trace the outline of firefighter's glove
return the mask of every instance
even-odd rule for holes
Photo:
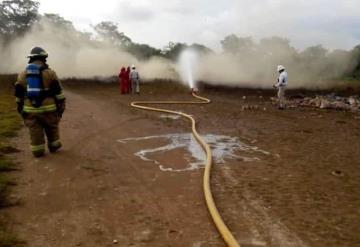
[[[64,100],[62,101],[57,102],[57,112],[60,118],[61,118],[65,110],[65,102]]]
[[[26,118],[27,117],[27,113],[23,111],[24,104],[22,103],[17,103],[17,110],[19,114],[20,114],[22,118]]]
[[[58,109],[57,114],[59,118],[62,118],[63,112],[64,111],[59,111]]]

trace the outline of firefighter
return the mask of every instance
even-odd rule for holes
[[[46,63],[48,55],[46,51],[40,47],[34,47],[28,56],[29,60],[26,69],[18,75],[15,85],[15,94],[17,105],[17,109],[29,130],[31,141],[31,148],[32,154],[36,157],[42,157],[45,153],[45,135],[47,139],[47,145],[50,152],[53,153],[59,150],[62,146],[59,135],[59,123],[65,110],[65,98],[61,84],[56,74]]]
[[[122,67],[119,74],[119,78],[120,88],[121,94],[125,94],[127,90],[127,84],[126,86],[127,81],[126,76],[126,71],[125,67]]]
[[[278,95],[278,109],[284,109],[285,107],[285,89],[288,83],[288,75],[286,71],[284,66],[280,65],[278,65],[277,68],[279,75],[277,82],[273,87],[278,89],[277,97]]]
[[[130,80],[132,89],[132,93],[135,93],[140,94],[140,85],[139,87],[140,79],[139,74],[136,70],[136,68],[133,64],[132,67],[132,69],[130,73]]]

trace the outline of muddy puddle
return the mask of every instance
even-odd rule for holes
[[[145,161],[150,162],[158,166],[160,170],[165,171],[178,172],[195,170],[204,167],[205,159],[205,153],[190,132],[183,134],[172,134],[138,137],[119,139],[118,142],[124,144],[130,144],[133,142],[145,142],[149,140],[152,140],[160,143],[156,147],[146,148],[140,150],[134,153],[134,155]],[[255,146],[249,145],[239,140],[239,138],[222,135],[207,134],[202,136],[206,142],[210,145],[212,152],[212,156],[214,164],[224,164],[228,160],[236,160],[244,162],[254,162],[259,161],[261,156],[270,155],[269,152],[262,150]],[[178,160],[175,163],[182,159],[184,163],[181,167],[171,164],[174,159]],[[183,157],[175,157],[169,154],[174,153],[174,151],[179,151],[178,154]],[[171,156],[171,158],[167,161],[160,158],[162,156]]]

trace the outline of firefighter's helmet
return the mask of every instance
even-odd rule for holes
[[[32,48],[29,55],[28,54],[28,58],[37,57],[43,57],[47,58],[48,56],[48,54],[43,48],[39,47],[36,47]]]

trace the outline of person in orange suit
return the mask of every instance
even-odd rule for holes
[[[130,75],[130,70],[131,72],[129,65],[126,70],[126,93],[130,93],[132,89],[131,90]]]
[[[119,76],[119,82],[120,90],[121,94],[125,94],[127,90],[126,79],[126,72],[125,67],[122,67],[118,76]]]

